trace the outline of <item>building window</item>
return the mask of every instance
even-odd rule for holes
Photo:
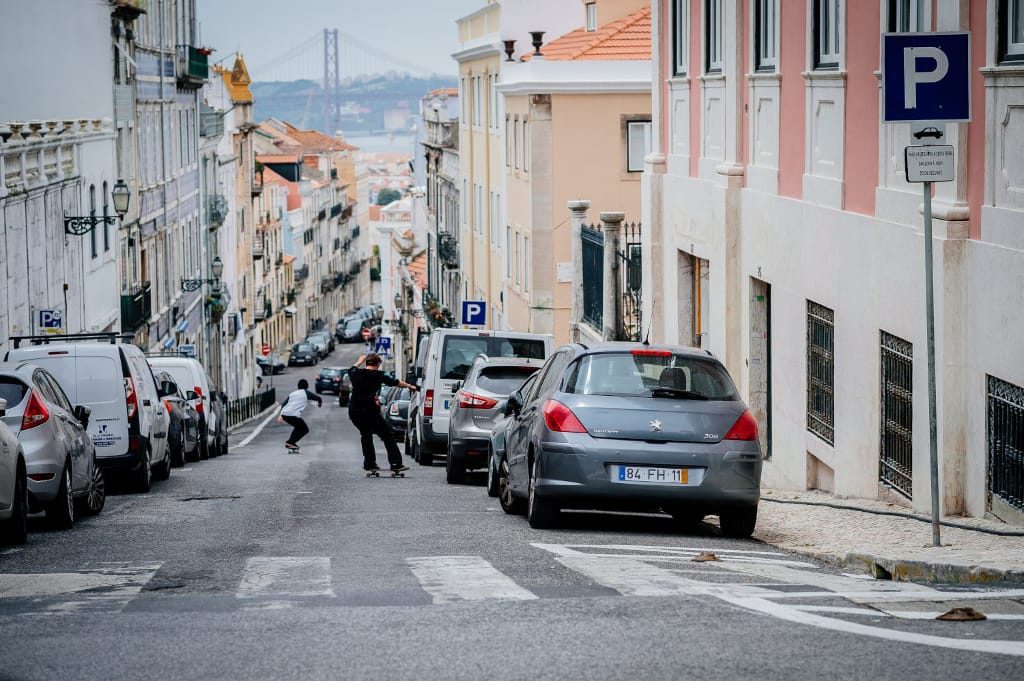
[[[1024,388],[992,376],[987,376],[988,490],[992,496],[1020,512],[1024,512]]]
[[[513,152],[514,166],[517,170],[520,166],[519,151],[520,150],[519,129],[520,124],[518,115],[515,115],[513,122]]]
[[[497,75],[490,76],[491,81],[490,94],[491,108],[489,122],[490,120],[489,127],[497,130],[499,126],[498,109],[499,98],[497,89],[498,79]]]
[[[520,247],[521,241],[521,236],[519,232],[516,232],[515,237],[515,283],[519,286],[521,279],[520,269],[521,257],[521,251]]]
[[[507,225],[506,227],[505,240],[505,275],[506,279],[510,278],[512,273],[511,264],[512,246],[511,227]]]
[[[93,226],[89,233],[90,237],[91,253],[91,258],[96,258],[98,254],[97,251],[97,242],[95,222],[96,222],[96,206],[95,185],[90,185],[89,191],[90,211],[90,216]]]
[[[525,115],[522,122],[523,152],[522,166],[525,173],[529,171],[529,163],[530,141],[528,133],[528,119]]]
[[[689,0],[673,0],[672,7],[672,43],[673,65],[673,76],[685,76],[688,70],[689,30]]]
[[[706,73],[721,73],[723,69],[723,47],[722,43],[723,33],[723,19],[722,0],[705,0],[705,16],[704,33],[705,45]]]
[[[109,200],[108,184],[105,180],[102,185],[103,207],[103,232],[104,252],[110,252],[110,234],[107,219],[109,215]]]
[[[777,67],[778,48],[776,39],[778,22],[778,0],[757,0],[755,7],[755,70],[762,72],[774,72]]]
[[[834,444],[834,311],[812,301],[807,300],[807,429],[830,444]]]
[[[880,466],[879,477],[881,482],[897,490],[908,498],[912,498],[913,459],[913,347],[911,343],[882,330],[880,348]]]
[[[531,271],[530,270],[530,241],[529,237],[524,237],[524,257],[523,287],[524,291],[529,291],[530,286],[529,283]]]
[[[644,159],[649,152],[651,145],[651,121],[627,121],[627,172],[642,172],[644,167]]]
[[[842,21],[840,8],[842,0],[815,0],[814,9],[815,69],[838,69],[840,61],[840,41]]]
[[[506,166],[511,168],[512,158],[512,144],[513,140],[512,135],[512,124],[510,115],[506,115],[505,124],[505,136],[506,158]]]
[[[586,31],[591,32],[595,31],[597,27],[597,23],[596,2],[589,2],[585,4],[586,14]]]
[[[924,31],[924,0],[889,0],[888,7],[887,28],[888,32],[919,32]]]
[[[1000,61],[1024,61],[1024,0],[999,0],[999,23],[998,34]]]

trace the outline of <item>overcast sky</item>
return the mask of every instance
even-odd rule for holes
[[[274,69],[265,77],[283,78],[308,72],[310,78],[323,78],[322,29],[340,29],[340,41],[348,34],[404,61],[420,65],[427,71],[454,75],[457,71],[456,63],[450,56],[457,48],[456,20],[486,5],[486,0],[295,0],[197,0],[197,10],[201,26],[201,43],[215,49],[210,62],[217,62],[238,51],[242,53],[254,79],[260,79],[261,67],[274,62],[288,62]],[[366,51],[340,45],[339,53],[343,61],[366,63],[370,58]],[[349,68],[343,63],[339,68],[343,76]]]

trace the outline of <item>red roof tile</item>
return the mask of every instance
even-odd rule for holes
[[[651,59],[652,43],[651,10],[649,6],[622,19],[612,22],[593,31],[587,31],[583,28],[578,29],[552,41],[540,49],[545,60],[555,61],[590,60],[642,61]],[[523,57],[528,60],[530,55]]]

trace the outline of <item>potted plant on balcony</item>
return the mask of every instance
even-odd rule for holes
[[[226,311],[226,305],[222,297],[218,295],[211,294],[206,299],[206,304],[210,312],[210,320],[213,322],[219,322]]]

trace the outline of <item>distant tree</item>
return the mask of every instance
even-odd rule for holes
[[[401,192],[390,188],[386,188],[379,191],[376,203],[379,206],[385,206],[402,198]]]

